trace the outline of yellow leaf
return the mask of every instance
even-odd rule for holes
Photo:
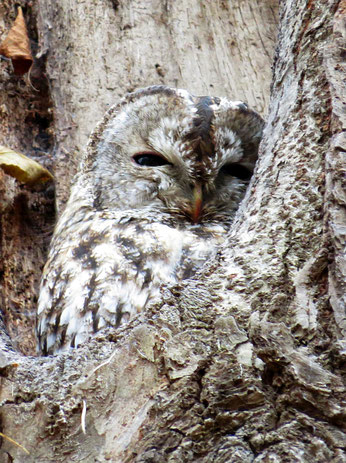
[[[20,182],[25,184],[32,185],[45,182],[54,178],[47,169],[43,168],[40,164],[24,155],[23,154],[12,150],[4,146],[0,146],[0,166],[4,171],[7,174],[15,178]]]

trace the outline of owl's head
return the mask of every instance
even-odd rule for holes
[[[264,122],[262,118],[244,103],[213,97],[195,97],[186,91],[156,85],[129,94],[118,104],[111,108],[92,134],[82,166],[83,173],[92,185],[95,209],[123,211],[126,215],[153,220],[159,214],[161,220],[195,223],[225,220],[233,215],[243,196],[255,165]]]

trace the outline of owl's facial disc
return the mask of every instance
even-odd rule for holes
[[[199,222],[202,214],[203,206],[203,197],[202,186],[201,182],[198,182],[190,184],[191,189],[191,193],[188,197],[190,207],[184,208],[184,212],[188,215],[195,224]],[[169,161],[161,154],[156,152],[150,151],[143,151],[136,154],[132,156],[132,162],[141,167],[142,169],[147,167],[152,168],[159,167],[167,165],[173,166],[173,164]]]
[[[98,144],[98,157],[94,156],[92,144],[85,163],[86,173],[95,172],[95,188],[92,193],[95,198],[94,204],[100,209],[123,210],[147,217],[148,211],[153,212],[152,217],[163,215],[180,223],[187,221],[195,224],[231,219],[243,196],[254,167],[263,122],[260,117],[240,103],[212,97],[195,97],[179,91],[156,88],[130,96],[108,113],[102,124],[102,134],[97,128],[95,139]]]

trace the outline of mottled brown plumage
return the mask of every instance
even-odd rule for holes
[[[75,179],[67,206],[56,227],[48,260],[43,273],[39,302],[37,330],[40,350],[46,354],[80,344],[91,334],[106,326],[118,326],[137,314],[158,294],[162,283],[168,284],[192,277],[217,250],[224,240],[237,208],[243,196],[255,165],[263,124],[261,117],[241,102],[232,102],[223,98],[195,97],[184,91],[161,86],[142,89],[128,95],[108,111],[91,136],[85,155]]]

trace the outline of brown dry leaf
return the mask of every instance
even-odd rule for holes
[[[7,174],[15,178],[22,183],[32,185],[45,182],[54,178],[47,169],[43,168],[40,164],[24,155],[23,154],[12,150],[4,146],[0,146],[0,166],[4,171]]]
[[[27,30],[21,6],[19,7],[17,16],[14,23],[7,36],[1,44],[0,47],[0,54],[11,59],[13,66],[15,75],[23,75],[29,70],[33,62]]]

